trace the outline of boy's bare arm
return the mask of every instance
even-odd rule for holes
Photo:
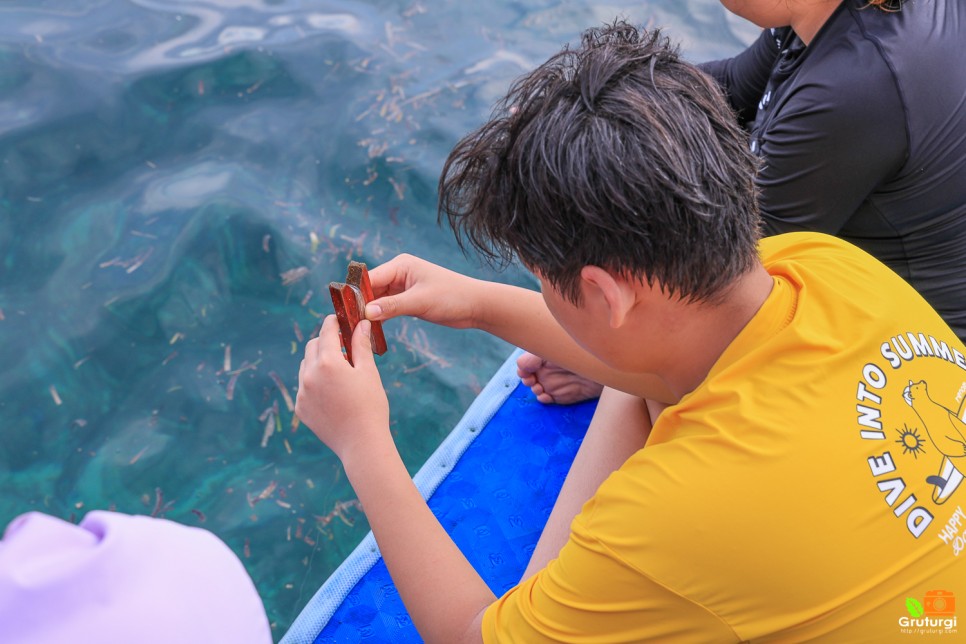
[[[651,374],[638,374],[616,371],[579,346],[554,319],[539,292],[508,285],[474,279],[408,255],[401,255],[388,262],[371,270],[370,275],[376,299],[366,307],[366,317],[373,320],[383,320],[402,315],[414,316],[435,323],[456,328],[478,328],[606,386],[642,397],[665,402],[677,402],[663,381]]]
[[[416,627],[426,641],[446,643],[482,642],[482,613],[496,598],[456,546],[433,515],[413,483],[393,441],[389,428],[388,403],[373,359],[370,341],[371,322],[361,321],[352,337],[353,365],[343,358],[335,316],[329,316],[322,326],[319,337],[308,343],[300,370],[296,414],[340,459],[368,519],[384,560]]]

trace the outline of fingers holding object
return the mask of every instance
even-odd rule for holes
[[[305,357],[303,361],[303,368],[310,366],[323,358],[324,353],[330,349],[333,344],[337,347],[340,347],[338,322],[335,315],[328,315],[320,326],[318,335],[307,342],[305,349]]]

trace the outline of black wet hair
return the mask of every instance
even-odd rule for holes
[[[736,279],[756,264],[760,222],[755,183],[756,157],[749,151],[748,140],[714,80],[683,59],[659,30],[649,31],[618,21],[583,33],[580,48],[567,47],[515,82],[488,122],[461,140],[448,157],[439,182],[439,217],[447,219],[464,251],[468,244],[496,263],[506,264],[517,257],[573,303],[580,303],[580,270],[589,264],[652,284],[657,283],[667,292],[690,301],[716,301]]]

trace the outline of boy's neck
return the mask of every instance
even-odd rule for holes
[[[665,359],[657,374],[662,378],[673,393],[679,398],[691,392],[701,384],[719,358],[762,307],[775,285],[772,277],[760,264],[736,281],[720,304],[701,303],[689,304],[670,300],[666,324],[667,340],[657,340],[665,347],[663,353]]]

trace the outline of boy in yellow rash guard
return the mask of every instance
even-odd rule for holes
[[[678,56],[666,39],[620,22],[585,33],[580,47],[565,49],[516,83],[491,120],[456,144],[441,174],[440,209],[463,242],[504,259],[518,257],[540,280],[541,292],[475,280],[403,254],[369,272],[376,296],[351,340],[353,365],[344,360],[334,315],[305,349],[295,413],[340,457],[413,623],[427,642],[563,642],[893,641],[915,635],[959,633],[957,595],[966,597],[965,430],[966,348],[908,285],[865,253],[827,236],[797,233],[761,242],[754,178],[757,162],[715,82]],[[519,587],[497,599],[449,538],[412,484],[389,431],[389,408],[367,337],[369,321],[409,314],[456,328],[478,327],[607,386]]]
[[[780,641],[894,641],[907,632],[955,633],[955,593],[966,599],[965,516],[966,412],[966,350],[942,320],[905,282],[870,256],[830,236],[796,232],[762,241],[763,262],[776,284],[764,305],[717,361],[702,384],[658,417],[646,446],[607,479],[572,524],[572,535],[556,560],[501,598],[484,616],[485,642]],[[932,602],[917,626],[907,610],[906,598]]]

